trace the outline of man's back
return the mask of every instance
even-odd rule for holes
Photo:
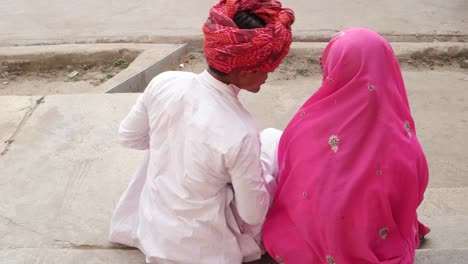
[[[179,263],[239,263],[242,259],[242,254],[235,236],[227,225],[226,213],[233,198],[232,190],[225,186],[232,181],[229,169],[234,166],[243,167],[235,162],[239,152],[251,149],[259,146],[256,125],[249,113],[242,107],[237,98],[238,89],[219,82],[206,72],[199,75],[181,72],[168,72],[154,78],[132,111],[143,114],[146,112],[146,117],[136,123],[127,119],[123,121],[119,132],[124,145],[140,149],[149,148],[149,157],[138,173],[142,175],[141,195],[137,206],[139,210],[133,213],[126,211],[119,216],[119,210],[114,215],[112,241],[128,244],[130,240],[146,254],[152,262],[158,263],[163,260]],[[259,166],[259,162],[245,163],[245,170],[258,170],[261,176],[261,168],[250,168],[254,166]],[[134,135],[136,130],[147,131],[148,138],[141,140],[145,135]],[[124,223],[131,217],[138,228]],[[259,153],[253,153],[250,158],[259,160]]]
[[[222,0],[210,9],[208,18],[203,26],[204,39],[203,50],[209,69],[201,74],[167,72],[155,78],[121,125],[120,132],[122,144],[128,147],[149,151],[116,208],[111,225],[111,241],[138,247],[151,263],[237,263],[259,259],[262,253],[259,247],[260,231],[269,206],[270,194],[267,190],[267,183],[274,191],[275,181],[273,174],[276,167],[276,147],[280,133],[261,133],[268,147],[261,147],[259,134],[252,118],[241,105],[237,98],[239,88],[256,94],[265,82],[269,73],[275,70],[289,51],[292,40],[291,26],[295,20],[293,10],[283,7],[278,0],[269,1],[255,0],[227,1]],[[267,165],[263,171],[262,162]]]

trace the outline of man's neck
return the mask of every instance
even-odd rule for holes
[[[207,70],[210,75],[219,81],[224,83],[228,85],[231,84],[229,76],[230,75],[222,76],[216,73],[210,69],[208,68]]]

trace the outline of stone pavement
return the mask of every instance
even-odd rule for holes
[[[144,263],[140,252],[107,242],[107,235],[111,213],[130,178],[143,153],[122,148],[117,141],[118,124],[133,104],[138,94],[103,94],[99,95],[58,95],[42,97],[20,97],[10,96],[0,97],[0,138],[13,140],[0,148],[8,150],[0,157],[0,256],[2,263],[84,263]],[[468,109],[465,103],[468,99],[467,74],[462,72],[444,72],[409,71],[404,73],[411,104],[415,116],[419,136],[428,158],[431,170],[431,181],[425,202],[419,211],[422,220],[431,226],[433,230],[424,246],[425,250],[418,251],[418,263],[437,263],[451,259],[451,263],[466,263],[468,255],[468,203],[467,153],[468,141],[464,140],[468,126]],[[242,93],[241,98],[245,105],[260,121],[262,127],[270,126],[282,128],[292,114],[320,82],[312,78],[309,83],[268,83],[258,95]]]
[[[3,0],[0,9],[2,16],[0,20],[0,46],[51,43],[110,42],[123,41],[127,42],[178,43],[201,39],[201,27],[208,14],[208,8],[218,0],[177,1],[165,0],[99,0],[64,1],[60,0],[39,1],[23,0]],[[435,39],[446,41],[461,39],[467,41],[468,31],[468,2],[464,0],[410,0],[353,1],[335,0],[316,2],[308,0],[283,0],[283,5],[295,9],[297,19],[293,27],[295,39],[320,40],[327,40],[330,34],[344,28],[362,26],[371,28],[387,36],[392,40],[421,41],[431,41]]]
[[[122,148],[117,141],[117,126],[139,94],[89,94],[85,95],[23,96],[0,96],[0,263],[14,264],[19,263],[114,263],[118,264],[145,263],[140,251],[107,242],[110,216],[143,153]],[[468,74],[466,70],[448,68],[435,71],[405,71],[404,75],[419,137],[429,161],[431,177],[425,201],[419,210],[419,215],[432,229],[424,248],[417,251],[417,264],[468,263],[468,151],[467,133],[468,129]],[[199,45],[202,38],[201,26],[207,16],[209,7],[218,0],[180,1],[158,0],[103,0],[61,1],[3,0],[0,6],[0,46],[70,43],[132,42],[139,43],[188,43]],[[297,20],[293,27],[294,36],[297,41],[326,41],[332,33],[347,27],[362,26],[374,29],[392,41],[403,42],[468,42],[468,0],[411,0],[354,1],[334,0],[319,2],[304,0],[283,0],[284,5],[295,10]],[[284,127],[296,109],[318,86],[320,80],[312,78],[267,83],[259,95],[241,94],[242,101],[258,120],[261,127]],[[401,48],[410,55],[423,46],[430,48],[437,43],[404,44],[394,46],[397,51]],[[304,48],[308,52],[318,52],[313,48]],[[312,43],[312,47],[325,45],[322,43]],[[446,43],[449,53],[453,44]],[[144,69],[149,61],[141,61]],[[55,46],[55,51],[65,46]],[[266,260],[257,263],[270,263]]]

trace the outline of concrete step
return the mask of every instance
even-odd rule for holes
[[[443,263],[464,264],[468,263],[468,248],[460,248],[456,249],[422,249],[416,251],[416,255],[415,264],[441,264]]]
[[[462,248],[460,249],[425,249],[417,250],[416,253],[415,264],[440,264],[445,263],[462,264],[466,264],[468,261],[468,248]],[[274,260],[268,256],[264,256],[261,260],[247,263],[249,264],[277,264]]]
[[[66,249],[44,248],[13,248],[11,249],[0,249],[0,259],[2,264],[38,263],[57,264],[105,264],[145,264],[145,259],[143,254],[139,250],[131,249],[126,250],[104,249],[94,249],[90,248],[86,249]]]
[[[44,263],[74,263],[86,258],[97,263],[106,258],[115,263],[140,263],[142,256],[136,251],[123,251],[107,241],[109,222],[114,207],[144,153],[121,148],[117,141],[117,130],[119,123],[134,103],[138,94],[100,94],[96,95],[69,95],[37,97],[0,97],[0,136],[8,142],[2,147],[3,153],[0,158],[0,259],[13,263],[28,263],[36,256],[43,256]],[[437,170],[431,174],[431,187],[426,194],[426,199],[419,211],[422,220],[433,229],[424,247],[421,263],[438,259],[459,261],[466,253],[468,230],[468,210],[466,206],[468,182],[465,171],[466,166],[468,141],[464,140],[465,120],[468,109],[459,99],[468,100],[462,73],[408,72],[410,86],[428,90],[429,95],[412,97],[416,120],[425,124],[418,135],[426,140],[428,161],[452,162],[451,166]],[[304,87],[278,83],[266,85],[265,90],[254,102],[252,95],[241,95],[245,105],[262,122],[270,122],[265,116],[275,116],[276,120],[270,126],[279,127],[285,125],[278,117],[286,119],[285,108],[297,108],[311,91]],[[448,100],[441,105],[435,102],[440,87],[444,87],[444,97]],[[438,126],[446,124],[451,128],[446,140],[437,140],[444,128]],[[432,119],[433,112],[441,113],[442,119]],[[454,78],[450,86],[445,86],[447,79]],[[256,108],[259,104],[263,108],[263,112]],[[433,86],[427,86],[430,81]]]
[[[104,263],[121,264],[145,264],[144,257],[140,251],[129,249],[125,250],[99,249],[89,249],[85,250],[73,249],[27,248],[25,249],[0,249],[0,258],[3,264],[36,263],[59,264],[80,264],[84,263],[89,264],[100,264]],[[424,249],[416,251],[416,255],[415,264],[440,264],[444,263],[457,264],[464,264],[468,263],[468,248],[462,248],[460,249]],[[276,264],[270,257],[265,257],[261,260],[248,263],[250,264]]]
[[[426,55],[426,59],[432,59],[444,56],[446,59],[456,57],[465,57],[468,49],[468,43],[460,42],[391,42],[391,45],[396,55],[400,60],[405,61],[409,59],[414,59],[419,57],[416,55]],[[323,51],[323,50],[328,43],[328,41],[323,42],[292,42],[290,55],[303,56],[318,59]]]
[[[463,248],[468,246],[468,202],[468,187],[462,188],[431,188],[426,191],[425,195],[425,199],[418,211],[420,220],[431,228],[431,232],[420,248],[427,249],[448,249]]]

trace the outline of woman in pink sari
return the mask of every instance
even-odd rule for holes
[[[430,229],[418,222],[416,210],[423,200],[423,195],[428,183],[428,169],[425,156],[417,138],[399,65],[392,49],[386,40],[371,30],[360,28],[347,30],[334,37],[322,54],[323,83],[319,90],[304,104],[287,126],[280,141],[278,152],[279,175],[278,190],[264,226],[263,237],[266,249],[277,262],[292,264],[336,263],[341,264],[382,263],[412,263],[421,239]]]

